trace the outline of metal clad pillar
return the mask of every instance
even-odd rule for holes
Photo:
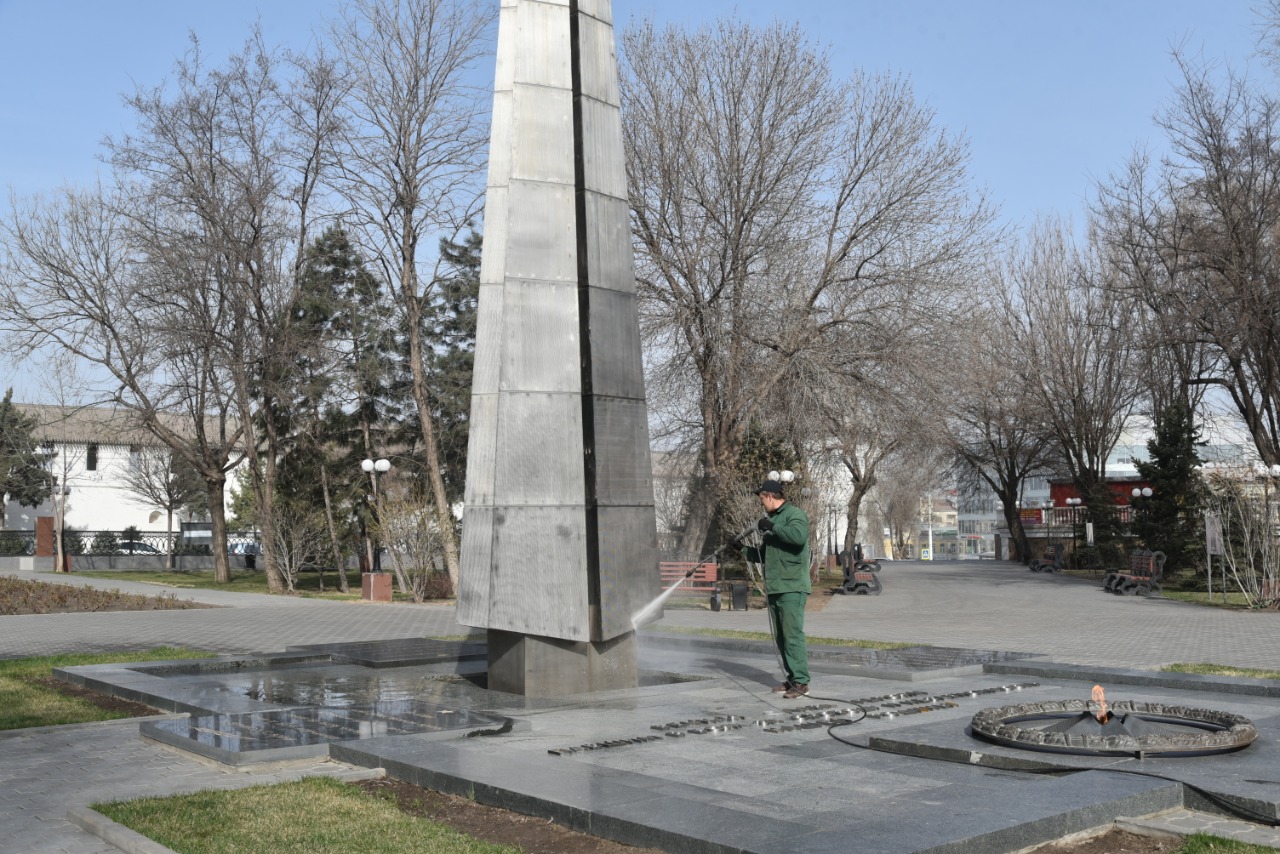
[[[502,0],[478,316],[458,609],[461,624],[490,629],[490,687],[531,695],[614,688],[636,683],[631,617],[658,594],[656,532],[610,0]]]

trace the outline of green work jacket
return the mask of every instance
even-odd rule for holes
[[[809,520],[805,512],[791,503],[785,503],[768,515],[774,526],[773,530],[765,534],[761,549],[749,549],[748,558],[764,564],[766,594],[797,592],[811,593],[809,534]]]

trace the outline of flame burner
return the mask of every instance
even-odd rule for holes
[[[1247,747],[1259,734],[1250,720],[1238,715],[1212,710],[1127,701],[1105,704],[1081,700],[1069,700],[1013,705],[983,710],[972,718],[972,733],[999,744],[1028,750],[1089,755],[1132,755],[1142,758],[1146,755],[1193,756],[1223,753]]]

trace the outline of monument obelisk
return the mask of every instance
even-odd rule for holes
[[[473,384],[457,619],[464,625],[488,629],[489,688],[531,696],[549,696],[637,685],[633,616],[659,593],[655,518],[610,0],[501,0]]]

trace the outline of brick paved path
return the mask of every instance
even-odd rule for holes
[[[1101,592],[1101,581],[1031,572],[1019,564],[987,561],[884,562],[882,596],[834,596],[823,611],[805,616],[808,635],[922,643],[933,645],[1039,653],[1059,662],[1145,668],[1176,662],[1201,662],[1280,670],[1280,612],[1227,611],[1168,600],[1118,596]],[[768,631],[764,611],[710,613],[704,610],[668,610],[664,625],[705,626]]]

